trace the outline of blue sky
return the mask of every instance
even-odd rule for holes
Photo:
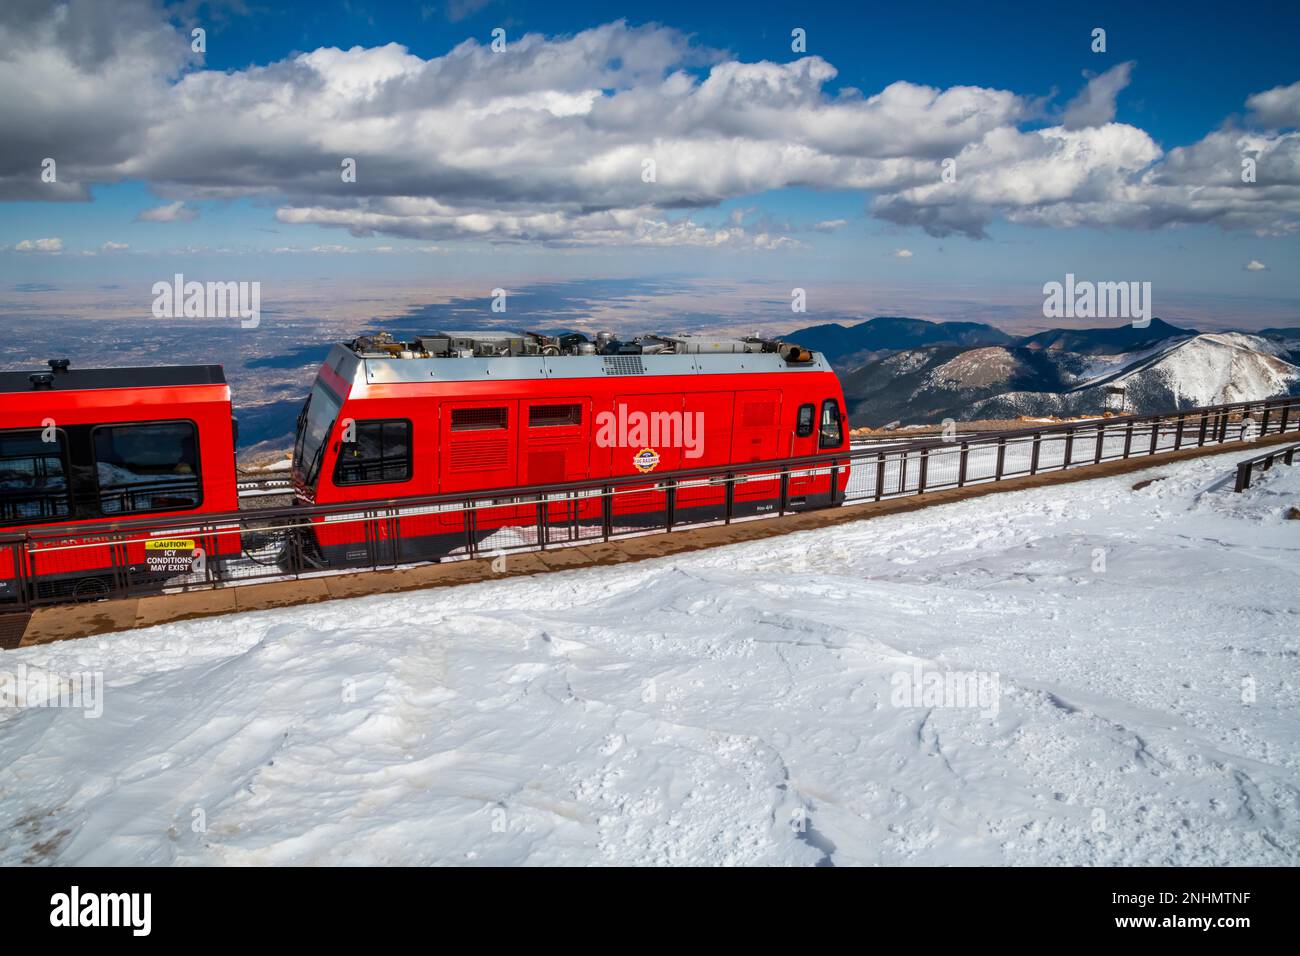
[[[25,131],[0,152],[14,185],[0,192],[0,282],[141,280],[182,270],[212,272],[216,278],[425,277],[509,284],[525,279],[674,274],[798,284],[849,282],[984,288],[983,298],[1016,301],[1066,272],[1099,279],[1143,279],[1171,297],[1224,296],[1269,303],[1270,314],[1300,311],[1300,202],[1291,87],[1299,78],[1294,53],[1300,10],[1294,3],[1233,7],[1220,4],[927,4],[889,7],[767,3],[634,5],[479,2],[394,4],[330,1],[168,10],[129,2],[98,31],[97,63],[48,24],[11,25],[6,41],[31,47],[55,85],[48,111],[63,109],[56,85],[100,74],[104,89],[138,90],[150,107],[120,120],[99,109],[115,152],[70,137],[87,113],[50,118],[36,109],[5,117]],[[284,128],[258,130],[258,96],[310,94],[322,80],[363,75],[380,84],[348,107],[364,136],[382,125],[393,144],[358,139],[340,147],[329,98],[304,99],[322,116],[299,153]],[[834,69],[834,77],[746,76],[767,94],[738,134],[706,92],[711,70],[795,64],[809,56]],[[899,83],[910,93],[975,88],[987,98],[953,92],[946,107],[901,106],[888,129],[932,123],[938,132],[873,153],[866,168],[851,164],[877,143],[864,101]],[[987,109],[1007,112],[951,146],[965,192],[955,211],[898,162],[926,168],[945,152],[933,142],[956,117]],[[493,114],[521,108],[518,141],[499,131],[436,157],[450,98],[461,97]],[[1100,118],[1078,127],[1085,154],[1115,149],[1118,159],[1094,166],[1067,133],[1043,146],[1036,131],[1059,126],[1090,77],[1127,70]],[[1207,212],[1198,178],[1231,173],[1246,133],[1283,178],[1265,183],[1277,201],[1227,189]],[[549,49],[625,16],[630,32],[614,30],[610,70],[587,79],[546,64]],[[654,152],[663,168],[687,168],[666,191],[640,198],[601,169],[570,176],[600,148],[635,172],[637,151]],[[485,50],[498,26],[510,43],[532,32],[535,61],[508,90],[496,88],[491,55],[458,59],[450,51],[470,39]],[[531,126],[537,103],[519,106],[520,90],[580,96],[595,81],[617,86],[589,91],[608,112],[571,116],[569,106]],[[331,168],[346,151],[360,154],[365,197],[309,181],[295,163]],[[657,84],[674,71],[691,78],[691,103],[669,129],[656,126]],[[59,201],[19,180],[45,155],[58,151],[73,201]],[[352,56],[313,62],[314,76],[291,68],[294,56],[324,49],[381,48],[396,42],[417,58]],[[821,153],[791,172],[781,147],[803,147],[811,129]],[[545,156],[532,182],[526,157],[572,136],[573,152]],[[181,46],[196,23],[207,30],[207,52],[186,59]],[[712,177],[728,142],[754,141],[752,160],[737,145],[735,166]],[[32,97],[17,73],[0,73],[4,100]],[[1029,195],[1060,173],[1073,181],[1049,201]],[[977,189],[962,174],[1002,148]],[[1041,165],[1007,173],[1028,151],[1042,150]],[[139,214],[179,203],[182,213],[149,222]],[[1278,88],[1277,104],[1250,109],[1248,98]],[[423,116],[430,126],[426,141],[401,134]],[[384,81],[406,84],[386,114]],[[209,78],[181,103],[176,82]],[[1094,27],[1106,29],[1107,52],[1089,50]],[[806,29],[807,52],[790,50],[794,27]],[[640,50],[652,67],[639,73],[628,65]],[[436,84],[422,61],[447,63]],[[755,87],[736,84],[732,92],[744,106]]]

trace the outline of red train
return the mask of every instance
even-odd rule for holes
[[[95,530],[128,518],[184,516],[188,518],[236,510],[238,505],[230,389],[220,366],[71,369],[67,360],[54,360],[45,372],[0,372],[0,533],[55,527],[67,531],[19,570],[12,549],[0,548],[0,600],[16,597],[18,571],[46,596],[94,597],[111,589],[106,570],[128,563],[147,575],[152,566],[160,579],[175,575],[164,568],[165,550],[139,544],[81,547],[97,541]],[[194,542],[190,549],[217,558],[239,552],[238,535],[219,541]],[[127,548],[115,561],[110,549],[115,547]]]
[[[292,471],[296,501],[319,505],[555,485],[646,475],[645,483],[618,487],[611,513],[620,528],[661,522],[666,492],[655,476],[683,469],[711,469],[844,450],[848,447],[842,388],[824,356],[772,340],[650,336],[623,343],[608,333],[551,337],[527,333],[439,333],[400,343],[383,334],[332,347],[298,419]],[[92,595],[104,587],[110,547],[73,547],[94,540],[95,529],[130,516],[193,517],[233,511],[238,507],[230,394],[219,366],[78,371],[53,362],[49,373],[0,372],[0,532],[59,526],[69,546],[63,553],[43,548],[34,566],[22,570],[41,587]],[[321,566],[346,567],[364,560],[433,560],[517,526],[536,527],[537,504],[484,500],[478,509],[397,506],[392,522],[357,521],[344,512],[312,518],[303,548]],[[683,522],[722,516],[726,503],[726,485],[706,479],[683,482],[673,490],[675,512]],[[835,504],[849,479],[845,466],[833,486],[830,472],[791,474],[785,497],[791,511]],[[776,474],[734,484],[732,514],[740,516],[774,510],[782,498]],[[549,501],[551,521],[598,526],[605,518],[600,495]],[[239,555],[239,534],[196,540],[180,525],[158,535],[192,545],[219,563]],[[146,575],[159,566],[140,542],[125,556],[132,569]],[[0,599],[17,576],[8,554],[0,556]]]

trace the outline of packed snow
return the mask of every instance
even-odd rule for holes
[[[36,675],[102,674],[102,697],[55,709],[26,699],[0,709],[0,862],[104,864],[1147,864],[1294,865],[1300,861],[1300,523],[1284,516],[1300,499],[1300,467],[1277,466],[1236,496],[1228,479],[1241,448],[1230,453],[1090,482],[998,494],[843,526],[651,561],[210,619],[8,652],[0,669],[37,687]]]

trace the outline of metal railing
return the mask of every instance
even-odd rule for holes
[[[218,587],[364,569],[378,569],[603,541],[622,536],[766,517],[842,504],[883,500],[1193,448],[1240,442],[1300,430],[1300,396],[1266,401],[1223,405],[1153,416],[1128,416],[872,446],[810,456],[575,482],[394,499],[248,510],[183,517],[129,519],[85,525],[46,526],[0,536],[0,599],[20,608],[71,600]],[[193,545],[195,560],[184,570],[152,563],[144,543],[171,537]]]
[[[1300,448],[1300,444],[1275,448],[1268,452],[1243,461],[1237,464],[1234,491],[1240,494],[1250,487],[1254,470],[1268,470],[1279,459],[1288,465],[1292,464],[1296,453]]]

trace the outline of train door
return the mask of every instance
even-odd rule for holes
[[[445,401],[440,409],[438,468],[440,494],[513,487],[519,484],[518,447],[517,443],[519,402],[515,400]],[[469,515],[456,511],[445,514],[441,519],[448,532],[464,532],[466,519],[474,522],[476,540],[482,542],[498,529],[532,522],[521,517],[522,508],[506,507],[488,507],[488,499],[477,502],[483,506]]]
[[[680,465],[682,469],[717,468],[717,474],[694,479],[684,479],[677,487],[677,509],[683,520],[704,521],[725,518],[726,486],[722,479],[730,462],[735,401],[735,393],[727,391],[715,393],[692,393],[685,396],[684,407],[685,442]]]
[[[558,484],[586,480],[591,476],[591,400],[587,398],[548,398],[520,401],[520,484],[533,486]],[[547,542],[573,540],[579,536],[578,522],[596,523],[601,517],[599,497],[588,494],[576,499],[558,493],[552,496],[546,506]]]
[[[788,449],[781,446],[781,392],[777,390],[748,390],[735,392],[735,423],[732,442],[732,461],[738,468],[749,462],[776,460],[783,457]],[[780,507],[780,481],[777,472],[766,470],[746,474],[743,481],[737,483],[734,494],[734,508],[737,515],[766,513]]]
[[[813,457],[819,453],[819,427],[820,403],[815,401],[801,401],[783,415],[782,432],[789,435],[790,458]],[[816,504],[818,494],[824,496],[829,484],[829,469],[801,468],[792,470],[788,486],[789,506],[795,510]]]

